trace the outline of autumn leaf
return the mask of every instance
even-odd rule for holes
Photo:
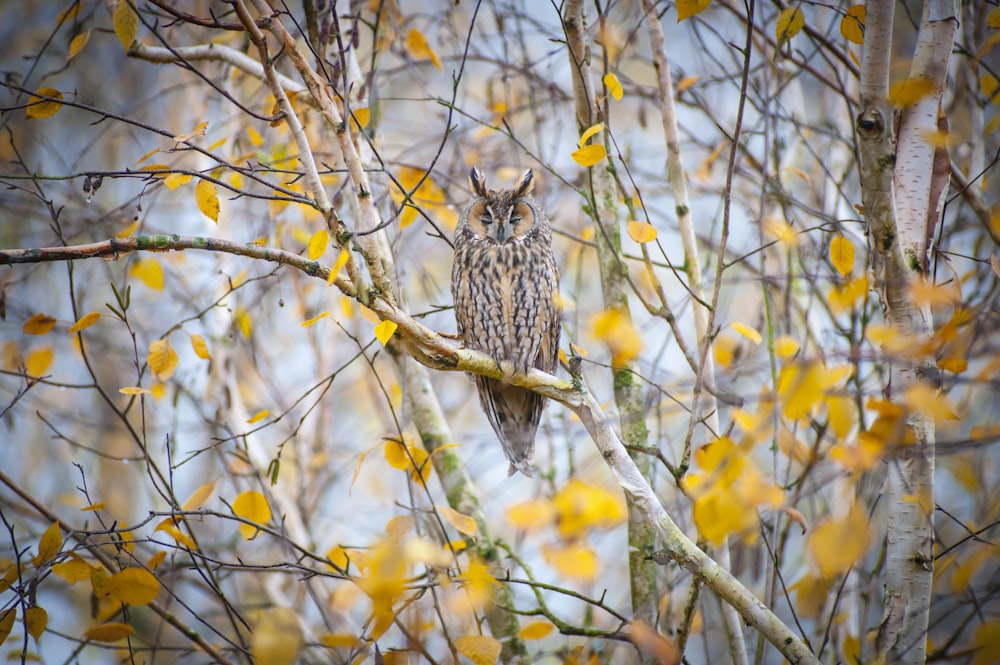
[[[36,643],[44,632],[47,626],[48,620],[48,614],[43,608],[36,606],[28,608],[25,612],[24,621],[27,632],[32,636]]]
[[[138,33],[139,21],[138,16],[135,11],[131,6],[129,0],[118,0],[113,13],[113,23],[114,31],[119,40],[122,44],[127,54]]]
[[[911,106],[935,92],[935,83],[931,78],[924,76],[915,76],[903,80],[891,85],[888,94],[888,98],[891,103],[900,108]]]
[[[867,551],[870,539],[867,521],[863,507],[857,505],[852,507],[848,515],[842,519],[827,518],[816,525],[807,537],[807,549],[817,566],[822,577],[829,578],[845,573],[853,567]]]
[[[734,330],[757,345],[762,343],[762,337],[758,331],[748,325],[741,322],[734,322],[729,325]]]
[[[125,638],[135,634],[134,628],[124,623],[114,622],[99,625],[91,628],[84,632],[83,637],[90,640],[101,642],[114,642]],[[120,0],[121,3],[126,0]]]
[[[591,317],[590,322],[593,336],[607,345],[612,355],[612,363],[617,366],[626,364],[637,358],[642,349],[643,345],[641,337],[633,325],[628,315],[618,308],[603,311]]]
[[[69,558],[52,566],[52,572],[59,577],[71,585],[75,584],[76,582],[89,580],[94,567],[81,557],[74,553],[70,553]]]
[[[778,49],[787,41],[796,35],[804,26],[804,16],[801,8],[797,6],[788,7],[782,11],[778,18],[776,28],[776,38]]]
[[[66,62],[69,62],[78,55],[85,47],[89,41],[91,30],[88,30],[75,36],[71,42],[67,53]]]
[[[307,255],[310,260],[316,260],[323,256],[330,244],[330,237],[329,232],[325,229],[321,229],[312,235],[309,240],[307,247]]]
[[[63,535],[58,521],[56,521],[46,530],[40,538],[38,546],[38,554],[31,559],[32,563],[36,568],[40,567],[55,557],[61,549],[63,541]]]
[[[855,250],[853,244],[843,236],[837,235],[831,240],[829,250],[829,257],[831,262],[837,271],[843,276],[847,276],[853,269],[855,258]]]
[[[271,511],[266,498],[261,492],[249,490],[242,493],[235,498],[232,504],[233,511],[238,516],[259,524],[267,524],[271,518]],[[250,524],[240,524],[240,533],[245,540],[252,540],[260,530]]]
[[[147,605],[153,601],[159,593],[161,586],[157,578],[151,573],[143,568],[131,567],[113,574],[107,581],[107,587],[111,595],[124,604],[136,606]]]
[[[147,361],[150,368],[159,382],[167,381],[175,372],[178,364],[178,356],[168,339],[165,338],[156,340],[150,344],[147,356]]]
[[[194,491],[182,505],[182,510],[187,511],[197,510],[211,497],[213,493],[218,480],[215,480],[203,485]]]
[[[591,167],[602,161],[607,155],[606,148],[601,144],[591,144],[583,147],[571,153],[572,159],[578,164],[583,167]]]
[[[800,344],[790,336],[784,335],[779,337],[774,341],[775,353],[778,357],[786,360],[795,356],[801,348]]]
[[[509,508],[507,512],[507,521],[515,528],[529,530],[536,530],[549,525],[555,520],[557,513],[554,503],[547,499],[539,499],[517,504]]]
[[[395,322],[388,320],[383,320],[376,325],[374,329],[375,335],[378,341],[385,347],[391,339],[397,328],[397,324]]]
[[[162,267],[156,259],[139,259],[132,264],[129,272],[131,276],[137,277],[148,287],[155,290],[163,290],[164,284],[164,275]]]
[[[31,335],[43,335],[49,333],[54,327],[56,323],[55,319],[43,313],[37,313],[28,319],[23,325],[22,330],[24,334]]]
[[[434,506],[443,519],[461,533],[468,536],[475,536],[478,531],[478,526],[474,519],[455,510],[447,506],[439,505]]]
[[[627,233],[632,240],[641,244],[655,240],[657,236],[657,231],[655,227],[647,222],[643,221],[629,221],[626,226]]]
[[[191,337],[191,343],[192,349],[199,358],[206,360],[211,360],[212,357],[204,337],[199,334],[193,334]]]
[[[542,550],[544,560],[562,575],[569,578],[587,582],[593,581],[597,577],[598,567],[597,556],[591,547],[579,542],[571,542],[566,544],[544,546]]]
[[[310,327],[319,321],[330,316],[330,311],[325,311],[301,323],[301,327]]]
[[[866,16],[866,9],[865,5],[858,4],[848,8],[841,20],[840,27],[841,34],[849,41],[856,44],[863,44],[864,40],[864,32]]]
[[[220,205],[218,195],[218,189],[215,183],[200,178],[195,189],[195,197],[198,208],[203,214],[218,225],[219,219]]]
[[[247,420],[247,424],[255,424],[261,421],[266,418],[269,414],[269,409],[263,409],[254,414],[252,417]]]
[[[711,4],[711,0],[677,0],[676,4],[678,13],[677,23],[700,13]]]
[[[541,620],[534,621],[522,627],[518,634],[519,637],[526,640],[534,640],[544,638],[554,630],[554,626],[548,621]]]
[[[469,658],[477,665],[496,665],[502,649],[501,643],[493,637],[482,635],[473,636],[461,636],[454,640],[455,648],[463,655]]]
[[[42,97],[46,97],[61,100],[64,98],[62,93],[57,89],[49,87],[44,87],[37,90],[35,94],[29,97],[26,112],[27,118],[32,119],[42,119],[50,117],[54,115],[62,108],[62,104],[57,101],[42,100]]]
[[[76,333],[92,326],[100,318],[101,314],[98,312],[90,312],[79,319],[66,331],[69,333]]]
[[[131,395],[150,394],[151,390],[135,386],[127,386],[125,387],[119,388],[119,393],[127,395]]]
[[[10,634],[17,616],[16,612],[16,608],[11,608],[0,612],[0,645],[4,642]]]
[[[405,45],[406,49],[412,57],[418,60],[430,59],[432,63],[438,70],[442,69],[441,61],[435,52],[430,46],[425,36],[418,29],[412,28],[407,35]]]
[[[609,73],[604,76],[603,81],[613,99],[618,100],[622,99],[623,95],[623,88],[617,76],[613,73]]]

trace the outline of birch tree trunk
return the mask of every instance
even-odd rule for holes
[[[911,348],[920,350],[933,335],[933,322],[929,306],[914,301],[910,286],[927,277],[928,243],[940,218],[949,173],[941,173],[940,162],[948,157],[942,148],[935,149],[928,137],[938,129],[940,103],[957,23],[957,8],[955,0],[929,0],[925,3],[908,85],[927,93],[906,96],[899,111],[899,136],[894,136],[894,105],[888,100],[894,0],[868,1],[861,78],[861,108],[857,120],[864,212],[869,234],[875,287],[879,292],[887,321]],[[925,662],[933,563],[934,455],[935,430],[933,418],[923,411],[910,411],[906,421],[915,441],[888,462],[886,570],[883,617],[875,643],[880,656],[892,663],[921,663]],[[933,382],[934,360],[918,350],[919,355],[893,358],[885,396],[895,398],[922,382]]]

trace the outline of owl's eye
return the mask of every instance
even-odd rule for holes
[[[491,224],[493,220],[492,221],[492,216],[488,215],[483,215],[485,216],[480,217],[480,221],[482,224],[487,226]]]
[[[522,216],[518,215],[515,215],[510,218],[510,222],[513,224],[516,224],[522,221]]]

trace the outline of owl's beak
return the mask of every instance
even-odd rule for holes
[[[510,224],[506,222],[504,222],[497,225],[496,234],[497,241],[502,244],[512,236]]]

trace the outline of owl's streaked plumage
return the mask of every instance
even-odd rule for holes
[[[455,257],[452,275],[452,286],[458,330],[466,347],[490,354],[504,371],[526,372],[531,366],[553,374],[557,367],[561,317],[561,308],[558,301],[559,273],[552,247],[550,224],[542,208],[530,195],[534,187],[533,172],[527,169],[513,189],[488,190],[482,170],[475,166],[469,177],[474,196],[461,215],[455,234]],[[500,441],[510,465],[509,476],[517,470],[531,477],[529,464],[545,398],[528,390],[486,377],[475,376],[481,405]]]

